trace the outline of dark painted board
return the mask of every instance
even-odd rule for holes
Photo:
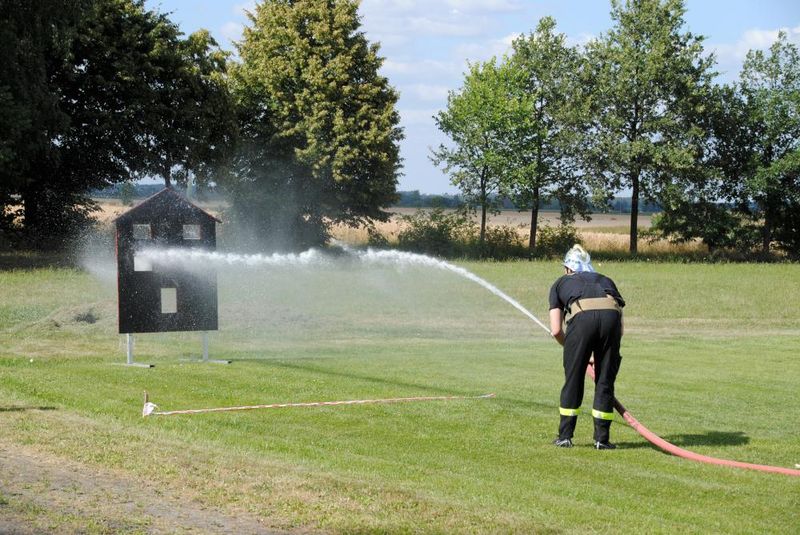
[[[152,271],[134,271],[134,257],[137,250],[144,247],[199,248],[205,250],[214,250],[216,246],[216,219],[191,203],[182,196],[170,189],[165,189],[116,219],[119,320],[119,333],[141,333],[175,331],[205,331],[218,329],[217,273],[206,266],[199,266],[197,270],[188,271],[154,264]],[[177,310],[173,313],[162,313],[162,288],[175,288]],[[150,225],[152,239],[146,240],[134,239],[134,225]],[[183,239],[183,225],[200,225],[200,239]]]

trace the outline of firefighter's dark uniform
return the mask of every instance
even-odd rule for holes
[[[590,358],[594,353],[596,384],[593,408],[595,442],[608,443],[610,426],[613,417],[614,384],[621,361],[620,344],[622,333],[622,309],[625,303],[616,286],[610,278],[595,272],[580,272],[563,275],[551,287],[549,299],[550,309],[559,308],[564,312],[567,324],[563,352],[563,362],[565,373],[565,382],[560,395],[560,414],[559,439],[572,439],[583,397],[585,372]]]

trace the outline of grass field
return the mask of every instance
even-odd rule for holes
[[[698,464],[658,452],[618,418],[611,432],[620,449],[610,453],[592,450],[590,417],[580,419],[573,450],[553,448],[561,381],[560,348],[524,315],[475,284],[448,273],[416,268],[362,269],[333,265],[316,269],[231,270],[219,272],[221,330],[211,335],[211,357],[232,359],[231,366],[181,361],[201,350],[198,333],[138,336],[136,360],[157,364],[151,369],[116,366],[125,361],[122,337],[116,334],[116,286],[109,272],[43,268],[0,272],[0,530],[39,533],[253,532],[274,530],[311,533],[793,533],[800,524],[800,478]],[[800,266],[793,264],[673,264],[639,262],[595,265],[615,279],[628,302],[618,397],[644,425],[678,445],[706,455],[790,467],[800,462],[800,413],[797,406],[800,369]],[[557,262],[460,263],[520,301],[540,319],[545,319],[547,290],[560,271]],[[284,409],[141,418],[143,390],[164,410],[307,401],[496,393],[495,399]]]

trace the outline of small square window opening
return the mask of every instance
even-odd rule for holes
[[[133,238],[136,240],[148,240],[152,239],[151,227],[150,224],[133,224]]]
[[[152,262],[148,259],[142,257],[135,253],[134,258],[134,272],[148,272],[153,270]]]
[[[196,224],[184,224],[183,227],[183,240],[201,240],[201,226]]]

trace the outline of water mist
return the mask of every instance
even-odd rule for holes
[[[484,279],[463,268],[429,256],[401,251],[368,249],[360,250],[340,245],[345,254],[342,258],[324,254],[320,249],[311,249],[298,254],[245,254],[213,252],[200,250],[150,248],[142,250],[137,254],[148,261],[164,265],[180,266],[185,269],[199,269],[199,266],[218,265],[239,265],[251,267],[308,267],[328,265],[338,259],[354,261],[369,266],[393,266],[401,268],[407,266],[420,266],[449,271],[478,284],[495,295],[503,299],[525,315],[550,335],[550,329],[517,301]]]

